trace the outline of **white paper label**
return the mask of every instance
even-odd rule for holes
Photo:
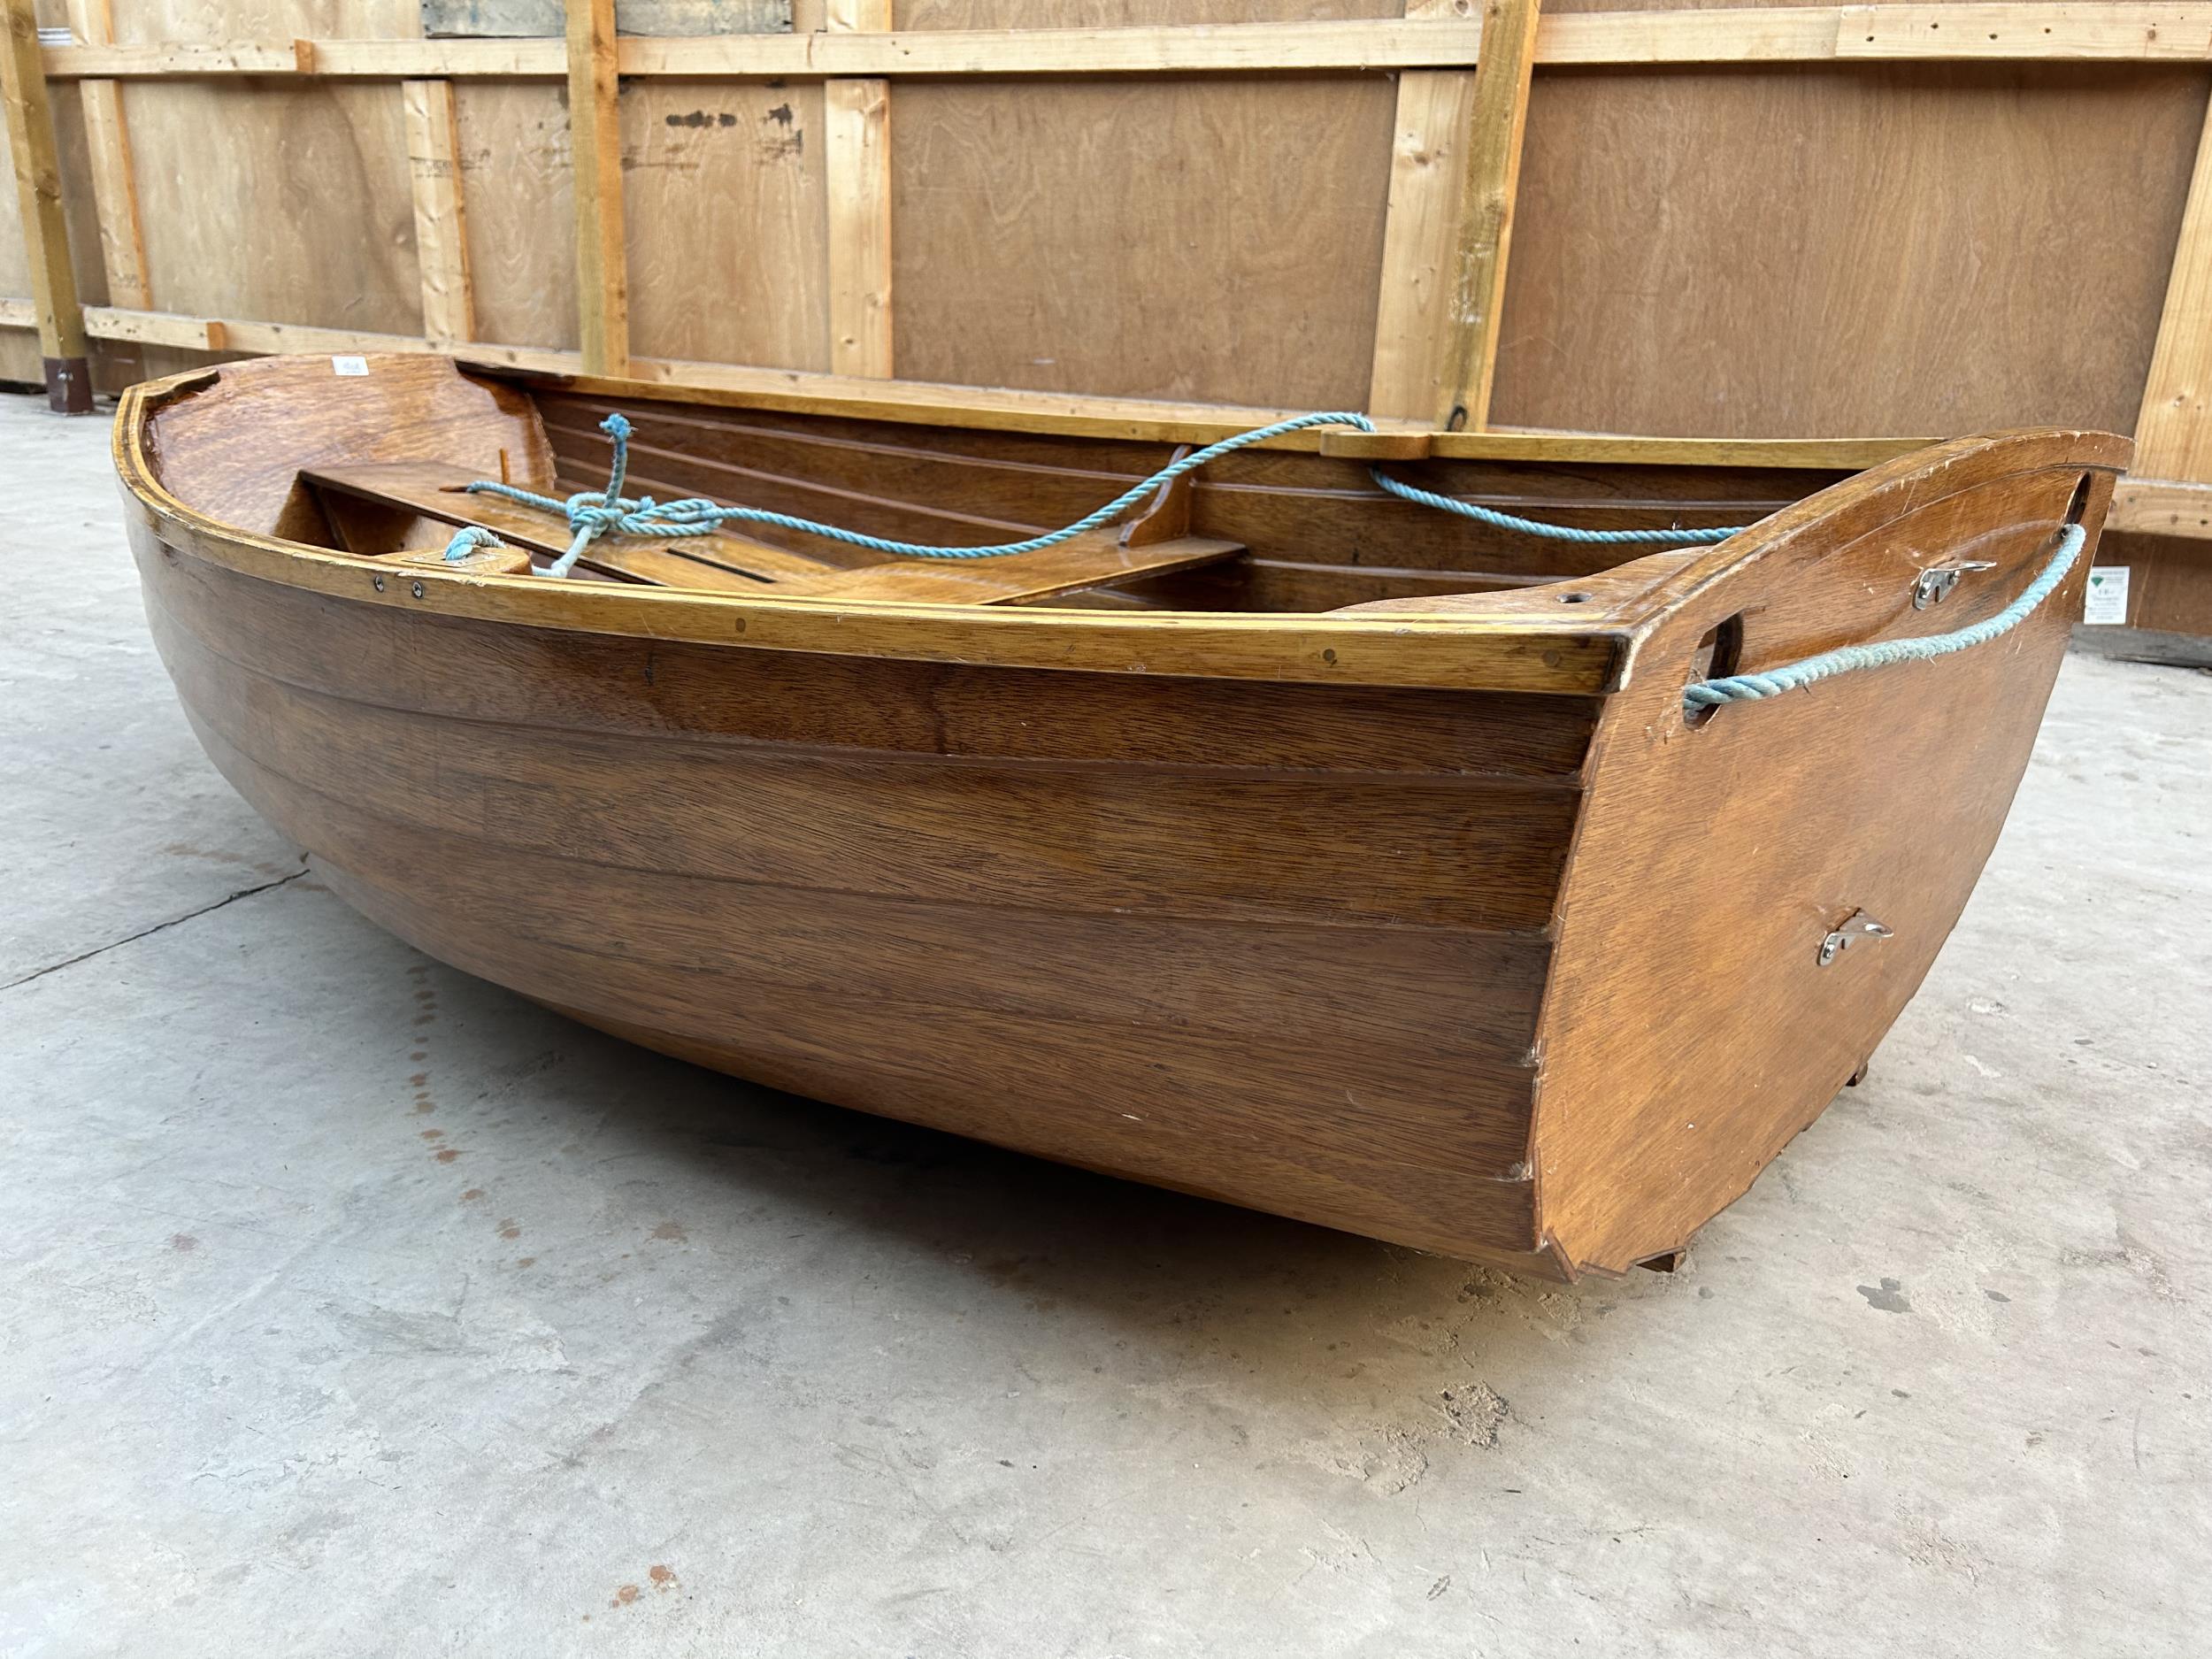
[[[334,373],[339,376],[357,377],[365,376],[370,373],[365,357],[360,356],[333,356],[332,360]]]
[[[2127,624],[2130,570],[2129,566],[2092,566],[2085,595],[2083,622],[2093,625],[2124,625]]]

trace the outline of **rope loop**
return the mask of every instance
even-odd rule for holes
[[[496,548],[503,545],[495,534],[488,527],[471,526],[458,530],[449,541],[443,553],[444,561],[450,563],[461,562],[470,553],[478,549]]]
[[[2036,578],[2003,610],[1981,621],[1946,634],[1855,644],[1765,671],[1692,683],[1684,688],[1685,710],[1694,712],[1730,703],[1764,700],[1836,675],[1909,661],[1927,660],[1963,650],[2004,635],[2027,618],[2066,578],[2087,543],[2086,527],[2076,522],[2063,527],[2052,557]]]

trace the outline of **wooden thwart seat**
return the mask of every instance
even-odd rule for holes
[[[836,572],[802,582],[779,582],[778,591],[810,596],[951,603],[998,603],[1039,598],[1218,561],[1244,554],[1243,543],[1187,535],[1135,548],[1122,545],[1118,526],[1108,526],[1040,551],[978,560],[909,559]]]
[[[553,559],[565,553],[572,535],[564,518],[493,495],[465,492],[472,474],[432,463],[379,463],[318,467],[302,474],[311,484],[382,505],[401,508],[457,526],[481,526],[513,545]],[[603,537],[588,548],[580,562],[597,571],[661,585],[755,594],[780,576],[832,574],[832,567],[781,549],[725,533],[683,538]]]
[[[726,531],[683,538],[603,536],[586,549],[579,563],[603,572],[660,585],[716,591],[847,599],[952,603],[1005,603],[1110,584],[1239,557],[1247,550],[1242,543],[1185,534],[1147,540],[1118,526],[1106,526],[1040,551],[979,560],[900,559],[845,570]],[[512,545],[553,559],[565,552],[571,536],[565,521],[541,511],[484,494],[466,493],[472,475],[429,462],[318,466],[301,474],[319,488],[460,526],[481,526]]]

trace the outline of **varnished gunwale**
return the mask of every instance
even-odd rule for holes
[[[208,371],[196,371],[132,388],[120,398],[112,455],[128,503],[168,546],[246,574],[365,603],[544,627],[738,646],[932,661],[1276,681],[1592,695],[1618,687],[1633,651],[1635,624],[1583,615],[1457,613],[1413,618],[1317,614],[1129,611],[729,595],[474,574],[425,567],[397,581],[385,561],[239,529],[180,500],[164,486],[147,449],[149,419],[165,400],[206,383]],[[270,358],[227,369],[273,373],[296,359]],[[370,357],[369,366],[421,365],[421,358]]]
[[[1341,615],[1119,612],[741,597],[448,573],[228,527],[162,489],[142,448],[158,386],[127,399],[116,438],[155,634],[206,749],[249,800],[312,851],[342,897],[422,949],[603,1028],[757,1080],[1137,1179],[1555,1278],[1617,1270],[1671,1248],[1734,1197],[1881,1038],[1955,922],[2016,785],[2087,566],[2007,642],[1688,726],[1678,694],[1705,634],[1733,615],[1755,669],[1853,640],[1938,631],[1990,614],[2021,588],[2070,514],[2096,530],[2129,446],[2109,435],[2050,429],[1935,444],[1775,512],[1718,547],[1661,553],[1569,581],[1588,600],[1562,618],[1545,588],[1401,600]],[[1832,978],[1808,972],[1820,930],[1870,897],[1899,936]],[[1740,1051],[1684,1067],[1651,1011],[1678,998],[1744,1033]],[[1993,573],[1933,615],[1909,605],[1917,570],[1966,549],[1991,554]],[[1119,748],[1121,694],[1166,677],[1185,719]],[[1780,984],[1802,1018],[1828,1019],[1816,1044],[1740,1018],[1745,1000]],[[1914,789],[1955,789],[1949,831],[1931,849],[1912,833]],[[895,916],[913,935],[849,977],[838,968]],[[1240,756],[1258,699],[1286,729],[1263,761]],[[1378,1008],[1340,952],[1418,992]],[[1730,918],[1683,960],[1683,905]],[[1061,749],[1033,749],[993,717],[1060,726]],[[839,731],[792,719],[789,709],[850,712]],[[1526,722],[1525,747],[1492,755],[1486,739]],[[1417,728],[1399,747],[1372,741],[1394,715]],[[1728,1125],[1711,1144],[1678,1141],[1701,1118]],[[980,704],[953,696],[970,674],[993,682]],[[968,960],[933,988],[928,967]]]

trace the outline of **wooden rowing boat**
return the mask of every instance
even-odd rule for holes
[[[1067,521],[1238,422],[979,397],[876,403],[497,373],[434,357],[271,358],[147,384],[124,398],[114,442],[154,634],[199,736],[225,775],[364,913],[438,958],[644,1045],[773,1086],[1164,1186],[1545,1276],[1618,1271],[1676,1252],[1852,1079],[1921,980],[1976,881],[2023,772],[2090,559],[2004,636],[1941,658],[1866,669],[1770,700],[1690,710],[1684,686],[1853,643],[1943,634],[2012,607],[2075,523],[2093,543],[2129,444],[2097,433],[2041,429],[1939,442],[1872,465],[1855,448],[1310,429],[1210,463],[1111,526],[1042,552],[960,564],[896,559],[781,529],[593,542],[575,580],[532,572],[570,541],[557,517],[457,488],[486,478],[561,495],[605,480],[610,411],[634,422],[632,488],[757,505],[926,542],[995,542]],[[1751,526],[1715,546],[1641,553],[1501,531],[1385,496],[1369,465],[1427,488],[1586,528]],[[447,561],[447,537],[473,523],[503,543]]]

